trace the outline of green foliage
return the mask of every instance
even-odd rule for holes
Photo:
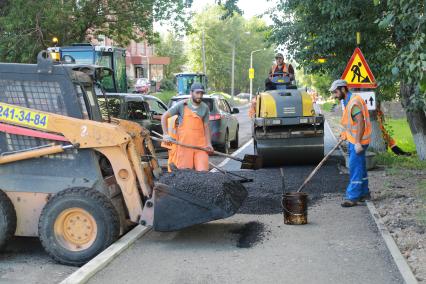
[[[76,42],[84,42],[100,35],[104,35],[112,39],[119,45],[125,45],[131,40],[139,41],[142,37],[152,42],[157,38],[157,34],[153,31],[153,21],[168,20],[176,26],[186,25],[185,1],[181,0],[119,0],[111,1],[73,0],[69,1],[57,0],[39,0],[35,1],[17,0],[8,0],[0,12],[0,61],[13,62],[34,62],[36,54],[41,50],[51,45],[51,39],[55,36],[59,38],[61,46]]]
[[[398,156],[392,153],[388,152],[383,152],[376,155],[375,159],[377,163],[377,164],[385,166],[388,168],[407,169],[425,170],[426,168],[426,161],[423,161],[419,160],[417,156]]]
[[[155,46],[155,52],[157,56],[163,56],[170,57],[171,61],[170,64],[165,66],[164,74],[166,78],[171,79],[174,77],[174,73],[178,73],[183,72],[183,68],[187,61],[184,48],[184,42],[180,38],[180,37],[173,33],[168,33],[165,35],[163,35]]]
[[[299,86],[305,86],[312,89],[316,90],[318,94],[325,98],[329,97],[330,96],[330,92],[328,90],[330,86],[330,82],[334,80],[329,76],[331,75],[325,74],[306,74],[303,69],[304,68],[300,68],[296,70],[296,78]]]
[[[155,93],[154,96],[158,97],[160,99],[167,105],[172,97],[176,95],[176,91],[170,90],[168,91],[164,91]]]
[[[333,0],[329,1],[301,0],[281,0],[272,15],[274,22],[272,37],[274,43],[284,45],[290,56],[294,58],[308,74],[328,75],[330,79],[336,79],[340,77],[356,45],[355,33],[360,30],[362,38],[361,48],[380,86],[380,97],[390,99],[397,93],[394,82],[388,79],[392,76],[389,71],[390,59],[395,57],[396,51],[392,42],[390,32],[381,30],[375,21],[382,12],[382,6],[375,6],[371,0],[344,1]],[[318,58],[326,58],[326,63],[319,63]]]
[[[173,80],[169,79],[162,79],[160,83],[160,90],[163,91],[176,91],[176,86]]]
[[[205,41],[206,63],[207,74],[209,78],[209,85],[212,89],[230,92],[231,82],[232,47],[235,43],[236,56],[235,61],[235,95],[239,92],[249,92],[249,86],[248,70],[250,66],[250,55],[251,51],[264,48],[268,49],[255,53],[253,57],[254,67],[256,72],[253,87],[254,92],[259,88],[263,90],[264,86],[264,81],[271,67],[274,54],[273,48],[268,45],[265,40],[269,33],[269,29],[261,19],[255,18],[248,20],[239,15],[234,13],[232,17],[222,19],[225,12],[220,6],[207,6],[205,10],[195,16],[192,22],[193,30],[189,37],[188,46],[188,64],[192,72],[202,72],[203,68],[202,59],[202,35],[204,30]]]

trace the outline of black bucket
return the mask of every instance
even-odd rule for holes
[[[282,202],[284,218],[284,223],[290,225],[302,225],[308,223],[307,217],[308,213],[307,203],[308,199],[308,194],[301,192],[288,192],[283,195]]]

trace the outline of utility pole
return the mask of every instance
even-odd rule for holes
[[[203,72],[206,76],[206,62],[205,45],[205,33],[203,29],[202,34],[202,56],[203,68]]]
[[[235,41],[232,47],[232,66],[231,83],[231,95],[233,101],[234,99],[234,81],[235,65]]]
[[[261,49],[259,49],[257,50],[251,51],[250,60],[250,69],[253,70],[253,54],[260,51],[265,50],[265,48]],[[253,79],[254,78],[250,77],[250,102],[252,101],[253,91]]]

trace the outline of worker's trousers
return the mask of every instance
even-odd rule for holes
[[[350,179],[349,184],[346,190],[346,199],[350,200],[355,201],[369,193],[368,182],[368,178],[366,164],[366,151],[369,145],[363,145],[364,151],[358,154],[356,153],[354,144],[348,142],[349,158],[349,169]]]

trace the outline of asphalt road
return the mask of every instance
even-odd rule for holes
[[[339,171],[335,160],[327,164],[330,170],[320,172],[306,190],[316,202],[311,202],[308,212],[309,224],[301,226],[284,225],[282,213],[266,215],[237,214],[230,218],[188,228],[177,232],[165,233],[152,232],[139,240],[104,269],[93,277],[89,283],[266,283],[368,283],[375,284],[404,283],[366,207],[343,208],[339,205],[342,199],[347,176]],[[295,166],[283,168],[286,184],[293,188],[301,183],[314,166]],[[279,169],[270,169],[257,173],[253,177],[262,179],[264,190],[280,190]],[[335,141],[327,127],[325,152],[334,145]],[[238,171],[239,163],[231,161],[224,166],[227,171]],[[238,156],[253,153],[253,147],[249,144]],[[313,191],[320,190],[320,195]]]

